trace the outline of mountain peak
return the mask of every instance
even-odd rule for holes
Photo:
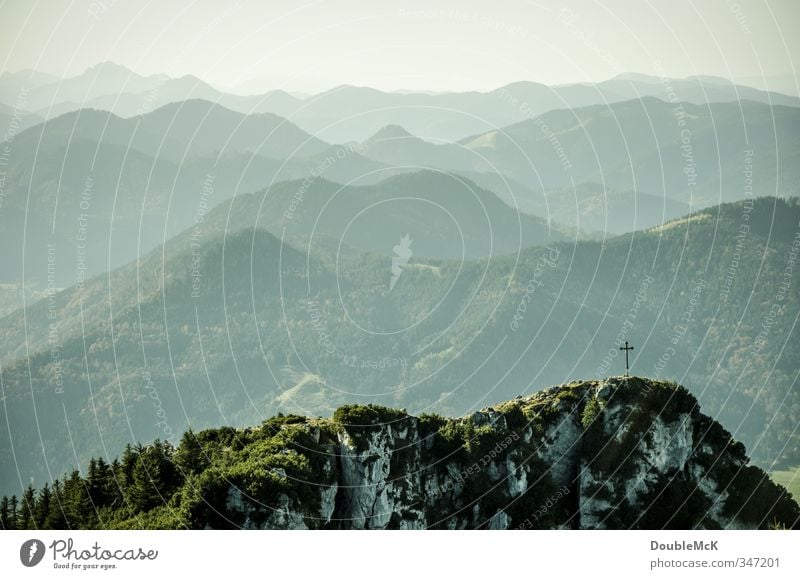
[[[167,103],[149,112],[142,115],[143,116],[163,114],[168,114],[173,115],[181,111],[185,113],[191,112],[196,114],[208,112],[210,110],[216,112],[221,112],[239,117],[246,116],[241,113],[229,109],[218,103],[200,98],[190,98],[180,101]]]
[[[621,73],[608,80],[615,81],[641,82],[646,83],[658,83],[662,81],[659,77],[647,74],[631,72],[624,73]]]
[[[378,130],[373,136],[368,139],[368,142],[375,142],[383,140],[403,138],[417,138],[401,126],[396,124],[389,124]]]
[[[136,77],[141,76],[130,69],[124,66],[111,61],[103,61],[88,67],[84,72],[85,75],[94,75],[98,74],[113,75],[122,75]]]
[[[537,90],[544,89],[549,90],[549,87],[545,84],[533,81],[515,81],[492,91],[492,93],[495,93],[503,91],[511,91],[509,92],[520,91]]]

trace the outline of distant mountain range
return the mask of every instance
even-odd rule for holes
[[[77,244],[87,246],[82,262],[90,276],[135,259],[193,223],[213,206],[236,194],[258,190],[278,180],[303,178],[315,171],[329,178],[348,182],[375,168],[377,164],[349,150],[344,161],[337,159],[342,150],[312,137],[284,119],[269,114],[243,115],[204,101],[187,101],[127,120],[104,111],[84,110],[69,113],[16,134],[5,171],[3,205],[0,214],[0,242],[9,249],[0,256],[0,283],[21,281],[24,257],[27,284],[43,283],[46,276],[48,243],[58,246],[58,266],[54,274],[57,288],[76,283]]]
[[[652,97],[604,106],[591,106],[578,109],[552,111],[534,119],[464,139],[455,145],[440,145],[454,152],[448,158],[448,168],[456,168],[469,152],[468,170],[499,173],[536,190],[571,188],[573,184],[598,183],[611,190],[643,192],[697,206],[706,206],[722,201],[734,201],[743,198],[747,178],[760,193],[797,195],[800,181],[800,164],[793,162],[800,157],[800,109],[793,107],[774,107],[752,102],[700,105],[680,104],[680,113],[676,113],[676,105]],[[426,151],[427,144],[415,150],[407,139],[402,139],[405,161],[433,165],[445,156],[445,149],[434,153]],[[376,146],[376,158],[400,162],[400,153],[395,150],[393,158]]]
[[[93,275],[127,263],[203,218],[214,207],[235,195],[242,212],[242,219],[259,219],[260,224],[279,236],[284,227],[289,235],[327,239],[344,235],[345,244],[375,252],[389,251],[405,233],[418,229],[414,253],[431,257],[471,258],[512,252],[528,246],[568,237],[554,224],[550,225],[540,218],[520,212],[463,176],[433,171],[409,172],[368,160],[352,150],[319,142],[289,125],[275,147],[298,150],[294,157],[289,150],[285,159],[262,157],[250,148],[263,149],[262,145],[237,134],[228,139],[238,146],[220,155],[198,139],[191,142],[173,138],[167,147],[146,130],[153,119],[125,120],[92,110],[87,114],[72,113],[22,134],[15,146],[3,210],[0,214],[0,239],[9,250],[0,257],[0,282],[14,283],[24,278],[29,286],[43,285],[49,276],[58,288],[74,284],[78,275]],[[57,264],[48,266],[48,246],[56,246]],[[248,117],[241,126],[264,124],[262,116]],[[201,225],[225,231],[225,222]],[[183,147],[195,150],[193,155],[181,160]],[[73,126],[76,137],[69,141],[67,127]],[[265,195],[249,196],[247,192],[265,189]],[[224,139],[223,125],[215,133]],[[187,131],[176,129],[175,135],[186,135]],[[330,178],[353,184],[343,186]]]
[[[620,221],[620,215],[612,213],[615,201],[608,199],[608,214],[589,210],[584,199],[587,187],[597,196],[623,198],[637,211],[640,226],[648,227],[684,213],[687,206],[702,207],[743,198],[746,185],[764,194],[800,195],[800,108],[747,102],[698,105],[669,103],[650,97],[611,104],[550,111],[531,120],[472,136],[455,143],[436,143],[423,140],[396,125],[385,127],[363,143],[362,154],[387,165],[413,168],[432,167],[471,176],[520,209],[545,217],[552,217],[574,227],[582,216],[591,228],[601,229],[607,215],[614,229],[634,230],[637,220]]]
[[[227,227],[255,226],[296,241],[300,247],[328,245],[333,241],[347,250],[352,249],[393,256],[393,247],[407,234],[412,244],[408,249],[416,256],[462,260],[514,254],[525,248],[568,239],[567,235],[539,218],[514,210],[490,192],[457,175],[426,170],[392,176],[374,185],[342,185],[321,179],[310,183],[295,181],[279,183],[258,194],[237,196],[229,205],[211,214],[205,224],[223,233]]]
[[[86,109],[64,114],[43,124],[19,137],[20,142],[43,141],[52,146],[66,146],[75,141],[86,140],[124,146],[158,158],[178,162],[196,155],[229,154],[247,152],[268,157],[284,159],[314,155],[328,148],[328,144],[308,134],[283,118],[267,113],[245,115],[204,100],[188,100],[166,105],[154,111],[131,118],[122,118],[105,111]]]
[[[379,243],[372,254],[336,243],[352,239],[334,230],[332,243],[289,243],[264,230],[257,207],[270,206],[269,190],[261,196],[244,196],[210,211],[201,222],[135,262],[56,294],[0,320],[4,402],[9,423],[0,429],[0,458],[19,467],[3,471],[2,492],[10,492],[33,478],[38,484],[92,456],[115,456],[126,441],[174,437],[187,427],[251,424],[278,411],[325,415],[342,403],[357,401],[403,406],[413,412],[438,411],[453,416],[578,376],[608,376],[623,372],[616,343],[628,339],[635,344],[633,368],[637,374],[689,383],[706,411],[745,443],[759,465],[800,462],[800,442],[796,430],[798,344],[794,313],[800,310],[797,292],[779,292],[800,218],[798,202],[768,198],[713,207],[652,229],[600,241],[558,242],[493,259],[447,260],[420,257],[413,242],[411,256]],[[407,226],[411,238],[427,240],[433,211],[399,227],[387,220],[387,242]],[[349,192],[356,200],[381,202],[388,183]],[[311,205],[334,185],[320,181],[302,203]],[[791,288],[797,280],[796,268],[789,273]],[[424,183],[429,173],[409,176]],[[287,188],[275,199],[286,199],[293,186]],[[382,220],[371,225],[378,234]]]
[[[431,94],[408,92],[384,92],[369,88],[344,85],[319,94],[299,98],[280,90],[249,96],[227,94],[192,76],[173,78],[162,75],[142,76],[114,63],[107,62],[96,65],[77,76],[60,80],[29,71],[0,75],[0,102],[11,106],[23,92],[28,112],[46,118],[83,108],[107,110],[124,117],[138,116],[171,103],[194,99],[204,99],[245,114],[268,112],[285,117],[311,134],[330,142],[363,141],[388,124],[399,125],[424,138],[453,141],[522,121],[551,110],[575,108],[648,97],[692,103],[753,101],[783,106],[799,106],[800,98],[738,85],[721,78],[704,76],[681,79],[665,79],[644,75],[623,75],[595,84],[581,83],[553,86],[527,81],[514,83],[493,91]]]
[[[274,186],[283,181],[308,181],[290,186],[304,190],[321,180],[368,187],[389,179],[381,195],[372,191],[358,203],[372,203],[389,195],[409,199],[430,194],[430,170],[450,176],[437,183],[459,184],[464,195],[492,208],[484,219],[474,214],[469,222],[480,228],[504,212],[503,224],[481,248],[465,247],[465,257],[496,254],[542,242],[542,226],[556,237],[617,234],[662,224],[694,209],[744,198],[749,183],[753,194],[797,195],[800,181],[800,109],[747,102],[731,104],[681,105],[683,118],[676,117],[676,105],[650,98],[545,114],[538,118],[448,144],[422,140],[398,125],[387,125],[363,142],[334,145],[318,139],[281,117],[268,113],[245,115],[206,101],[194,100],[170,104],[146,114],[126,119],[107,112],[85,109],[69,113],[15,134],[5,173],[3,206],[0,215],[0,242],[13,249],[0,255],[0,283],[20,284],[24,258],[27,287],[39,292],[48,276],[48,243],[58,246],[58,267],[49,271],[56,288],[77,282],[78,233],[88,242],[81,264],[87,276],[110,270],[143,254],[193,223],[201,213],[234,196],[269,188],[272,192],[260,217],[276,226],[298,192]],[[461,249],[432,242],[436,235],[457,241],[451,216],[426,232],[430,241],[417,240],[419,256],[457,257]],[[381,211],[409,213],[394,220],[391,237],[402,237],[403,220],[416,222],[419,205],[394,202],[375,206]],[[288,234],[301,233],[326,208],[326,219],[334,219],[336,206],[304,203],[296,213],[309,223],[289,227]],[[346,224],[322,220],[318,233],[342,232]],[[382,246],[365,239],[354,246],[379,252]],[[425,170],[428,177],[391,180]],[[457,193],[441,191],[451,209]],[[339,221],[352,219],[351,208],[339,214]],[[520,216],[494,203],[495,195]],[[466,231],[465,240],[478,239],[473,231]],[[3,298],[2,311],[15,308]]]

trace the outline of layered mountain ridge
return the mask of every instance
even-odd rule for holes
[[[385,92],[367,87],[341,85],[313,95],[298,97],[279,89],[260,94],[242,95],[224,92],[191,75],[174,78],[163,75],[144,76],[114,63],[100,63],[73,77],[58,79],[30,71],[0,74],[0,103],[11,104],[22,94],[27,108],[39,117],[49,118],[80,108],[95,108],[111,111],[120,116],[131,117],[154,110],[166,104],[192,99],[205,99],[246,114],[268,112],[289,118],[304,129],[326,140],[341,141],[365,139],[389,122],[403,126],[415,134],[454,140],[526,119],[550,110],[574,108],[653,96],[667,100],[666,81],[681,100],[693,103],[755,101],[777,105],[798,106],[798,97],[735,84],[725,79],[706,77],[673,78],[669,79],[640,75],[622,75],[594,84],[579,83],[550,86],[536,82],[520,81],[486,92],[469,91],[430,94],[421,92]]]
[[[585,376],[601,377],[619,369],[620,359],[609,356],[620,336],[636,343],[632,367],[639,373],[688,383],[706,411],[748,445],[753,460],[767,468],[795,465],[800,452],[796,415],[798,396],[793,369],[797,367],[797,328],[788,312],[796,311],[798,296],[789,290],[776,308],[775,290],[784,280],[800,218],[798,203],[767,198],[708,209],[662,227],[601,242],[563,242],[489,260],[459,261],[411,256],[392,289],[392,257],[383,253],[337,255],[337,246],[295,247],[258,227],[258,199],[243,196],[240,203],[222,206],[206,215],[201,231],[190,230],[133,263],[59,293],[1,320],[3,391],[8,421],[0,436],[0,458],[17,467],[2,472],[0,492],[10,493],[31,480],[40,485],[54,472],[84,467],[91,456],[120,453],[126,442],[166,436],[155,412],[162,411],[172,434],[222,424],[245,426],[277,412],[328,415],[344,403],[368,402],[454,416],[565,380]],[[745,215],[748,235],[736,246]],[[651,332],[645,342],[640,327]]]

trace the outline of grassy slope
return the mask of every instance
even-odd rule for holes
[[[800,500],[800,465],[787,470],[775,471],[770,472],[769,474],[773,481],[785,487],[796,500]]]

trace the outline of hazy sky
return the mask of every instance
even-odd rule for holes
[[[627,71],[678,76],[709,74],[747,81],[753,85],[794,83],[795,67],[800,65],[800,0],[566,0],[562,2],[511,0],[315,0],[239,0],[157,1],[109,0],[7,0],[0,3],[0,69],[8,71],[31,68],[59,75],[75,75],[99,61],[112,60],[143,74],[165,72],[173,76],[192,74],[223,88],[237,87],[244,92],[276,88],[310,91],[345,83],[383,88],[443,90],[490,89],[517,80],[534,80],[550,84],[602,80]]]

